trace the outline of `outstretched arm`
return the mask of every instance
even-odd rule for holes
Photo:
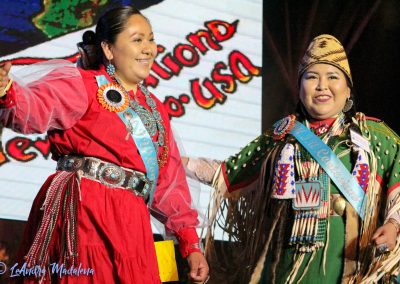
[[[182,156],[182,162],[185,169],[186,175],[202,183],[209,185],[212,183],[215,173],[222,163],[222,161],[204,158],[200,158],[188,157]]]
[[[15,72],[10,71],[11,63],[0,64],[0,123],[6,127],[23,134],[39,133],[43,133],[49,130],[58,129],[63,130],[72,127],[84,114],[88,107],[88,97],[83,79],[80,70],[70,62],[63,60],[52,60],[34,64],[20,69]]]

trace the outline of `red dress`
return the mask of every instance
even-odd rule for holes
[[[7,127],[23,133],[35,133],[47,131],[54,159],[70,154],[94,157],[130,169],[146,172],[144,165],[137,148],[131,136],[127,136],[127,129],[116,113],[106,110],[98,101],[96,96],[98,88],[95,75],[104,75],[111,82],[103,68],[97,71],[86,71],[71,67],[66,67],[80,72],[66,78],[57,74],[66,70],[54,70],[43,78],[24,86],[14,82],[6,97],[0,100],[0,121]],[[63,220],[59,217],[50,246],[49,271],[53,270],[50,277],[64,283],[160,283],[156,257],[148,209],[143,199],[124,189],[108,187],[102,183],[81,177],[79,187],[79,199],[77,211],[78,245],[79,263],[82,269],[93,269],[93,274],[89,270],[81,271],[80,276],[64,273],[60,279],[55,266],[59,260],[64,233],[61,225]],[[159,168],[159,176],[153,202],[153,206],[168,216],[165,226],[176,234],[180,243],[181,252],[185,258],[192,251],[198,251],[198,238],[195,228],[198,223],[197,212],[190,207],[191,201],[178,149],[172,135],[168,116],[161,102],[153,96],[162,117],[168,138],[168,153],[166,164]],[[33,204],[21,250],[21,255],[26,255],[31,246],[43,214],[42,206],[50,185],[55,177],[61,174],[59,170],[44,183]],[[143,106],[150,109],[145,102],[145,97],[138,87],[135,97]],[[37,281],[33,277],[24,280]]]

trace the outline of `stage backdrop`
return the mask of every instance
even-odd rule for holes
[[[223,159],[236,152],[261,132],[262,0],[170,0],[148,1],[48,1],[2,0],[0,11],[0,61],[12,60],[14,70],[21,68],[29,68],[29,64],[53,58],[63,58],[75,62],[78,56],[76,46],[85,30],[92,29],[99,15],[116,3],[133,4],[140,8],[145,16],[150,19],[158,46],[158,54],[150,75],[146,81],[150,89],[165,105],[170,115],[172,123],[180,138],[186,155]],[[0,219],[26,220],[34,197],[47,176],[55,170],[55,162],[51,160],[46,135],[24,136],[3,128],[0,156]],[[209,189],[203,188],[200,197],[202,208],[208,203]]]

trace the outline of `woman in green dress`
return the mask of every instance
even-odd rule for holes
[[[375,283],[379,281],[389,282],[399,274],[400,250],[399,240],[400,206],[400,138],[382,121],[354,111],[353,82],[346,54],[341,43],[332,35],[320,35],[312,40],[300,64],[298,76],[300,93],[300,99],[296,113],[282,119],[271,128],[244,147],[240,152],[221,163],[195,158],[184,159],[188,172],[216,189],[210,207],[210,217],[212,222],[207,234],[206,251],[211,269],[211,283]],[[222,229],[226,241],[222,246],[214,241],[214,232]]]

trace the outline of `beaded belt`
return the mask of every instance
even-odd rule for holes
[[[136,195],[144,198],[145,202],[147,199],[150,187],[150,182],[144,173],[124,168],[111,163],[105,162],[99,159],[91,157],[63,156],[57,161],[57,170],[72,172],[78,172],[85,178],[97,181],[110,187],[127,189],[131,191]]]

